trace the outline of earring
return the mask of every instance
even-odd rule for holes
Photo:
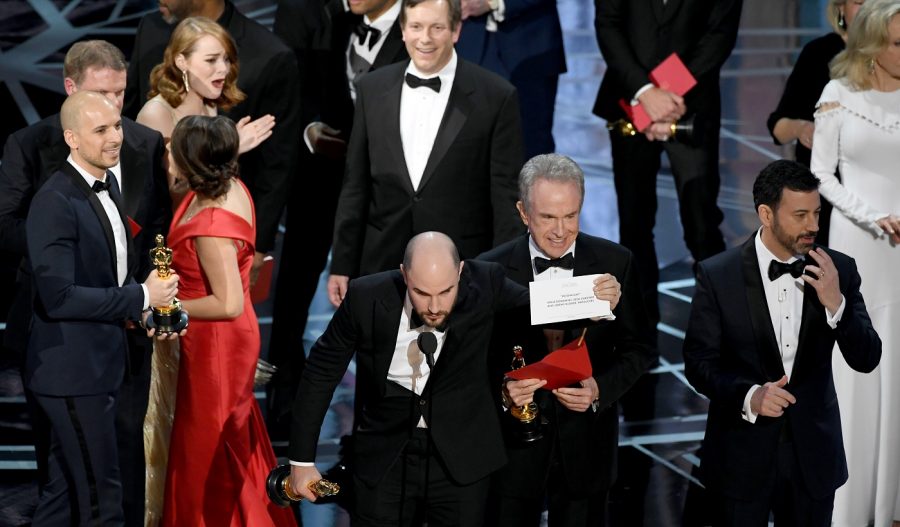
[[[870,58],[867,63],[868,73],[870,74],[874,74],[875,72],[875,60],[874,58]]]
[[[843,13],[842,12],[838,14],[837,21],[837,27],[841,29],[842,30],[846,30],[846,23],[845,18]]]
[[[187,72],[186,70],[182,70],[182,77],[186,93],[190,93],[190,86]]]

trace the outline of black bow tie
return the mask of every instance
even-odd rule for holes
[[[94,182],[91,188],[95,193],[99,193],[102,191],[109,191],[111,184],[109,180],[103,181],[98,180]]]
[[[559,258],[549,259],[541,257],[534,257],[534,263],[536,274],[540,274],[552,267],[558,267],[564,269],[570,270],[574,269],[574,255],[570,252]]]
[[[783,263],[773,259],[770,263],[768,270],[768,276],[771,282],[777,279],[781,276],[788,273],[794,278],[799,278],[804,273],[804,269],[807,264],[804,259],[797,259],[790,263]]]
[[[359,45],[363,45],[366,41],[367,36],[371,34],[368,40],[368,47],[370,51],[373,48],[379,40],[381,36],[381,30],[375,28],[362,22],[361,22],[352,30],[357,36]]]
[[[413,89],[424,86],[433,90],[437,93],[440,93],[441,82],[440,78],[436,76],[428,79],[423,79],[409,73],[407,73],[405,79],[406,83]]]

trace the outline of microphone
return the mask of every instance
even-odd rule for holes
[[[425,356],[429,369],[434,369],[434,356],[437,346],[437,340],[433,332],[423,332],[418,335],[417,342],[419,348]]]

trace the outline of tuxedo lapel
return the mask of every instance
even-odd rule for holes
[[[376,304],[373,316],[373,348],[375,355],[373,359],[374,379],[386,380],[390,365],[396,345],[399,328],[399,324],[406,294],[406,288],[400,273],[396,272],[393,278],[396,291],[382,297]],[[379,393],[383,394],[385,383],[378,381]]]
[[[456,74],[445,112],[423,174],[419,187],[419,192],[424,188],[465,124],[472,109],[472,104],[469,97],[475,90],[474,82],[468,75],[468,66],[462,59],[458,59]]]
[[[415,189],[413,189],[404,155],[400,130],[400,103],[405,69],[398,68],[399,74],[364,110],[368,113],[367,120],[372,123],[378,123],[377,128],[384,131],[377,137],[370,137],[370,142],[377,148],[384,148],[389,151],[394,159],[392,165],[396,168],[395,173],[402,179],[401,183],[410,195],[415,194]]]
[[[507,268],[507,276],[512,280],[521,285],[526,286],[534,280],[534,276],[529,247],[529,235],[527,234],[518,239],[511,251],[509,260],[506,264]]]
[[[804,297],[800,329],[798,337],[798,345],[793,368],[791,382],[795,381],[798,374],[802,375],[802,367],[808,359],[805,358],[811,352],[806,350],[810,345],[807,340],[813,327],[820,321],[825,320],[825,313],[824,306],[819,302],[817,294],[814,288],[811,285],[804,283]]]
[[[667,0],[663,6],[661,14],[658,18],[661,24],[668,22],[679,10],[682,4],[682,0]],[[663,4],[662,0],[655,0],[657,4]]]
[[[114,236],[111,224],[105,211],[97,196],[76,169],[66,162],[62,169],[65,173],[71,177],[73,182],[76,187],[84,196],[90,205],[97,217],[107,240],[107,247],[114,276],[117,268]]]
[[[741,262],[744,284],[752,328],[759,353],[762,369],[770,381],[778,380],[785,374],[765,296],[755,245],[755,233],[743,246],[741,252]]]
[[[663,0],[644,0],[650,2],[651,10],[657,21],[657,22],[661,23],[665,17],[666,5]]]
[[[598,256],[583,240],[580,233],[576,239],[575,250],[575,258],[574,263],[573,276],[582,276],[596,273],[596,270],[600,268]]]
[[[119,182],[121,187],[121,198],[120,203],[122,207],[120,213],[133,218],[137,215],[138,210],[146,183],[145,178],[146,170],[142,170],[142,164],[148,164],[149,160],[143,159],[141,154],[146,151],[146,146],[135,139],[136,134],[127,132],[130,126],[123,124],[124,138],[120,156],[121,177]],[[129,226],[126,220],[125,225]]]
[[[125,282],[127,283],[129,279],[134,273],[138,265],[134,248],[130,224],[127,215],[123,209],[123,197],[119,189],[117,180],[117,185],[111,185],[109,192],[119,214],[120,219],[122,223],[126,241],[126,275]],[[108,177],[114,178],[110,170]]]
[[[391,27],[371,67],[370,71],[377,69],[395,62],[398,55],[405,47],[398,19]]]

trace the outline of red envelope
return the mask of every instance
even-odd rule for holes
[[[257,279],[255,285],[251,287],[250,292],[251,300],[252,304],[256,304],[261,303],[267,300],[269,296],[271,287],[274,264],[274,259],[271,255],[264,256],[264,261]]]
[[[579,338],[550,353],[540,361],[526,366],[522,368],[508,372],[506,376],[517,380],[532,379],[538,379],[547,380],[547,384],[541,388],[549,390],[564,387],[574,384],[592,375],[592,368],[587,350],[587,345],[583,341],[579,346]]]
[[[649,73],[651,81],[658,87],[673,92],[681,97],[697,84],[696,80],[675,52],[673,53]]]
[[[620,98],[619,104],[625,112],[628,119],[633,125],[638,132],[642,132],[652,124],[652,120],[640,104],[632,106],[631,104]]]
[[[127,216],[127,218],[131,232],[133,238],[137,236],[141,232],[142,228],[138,223],[131,218],[132,217]]]

